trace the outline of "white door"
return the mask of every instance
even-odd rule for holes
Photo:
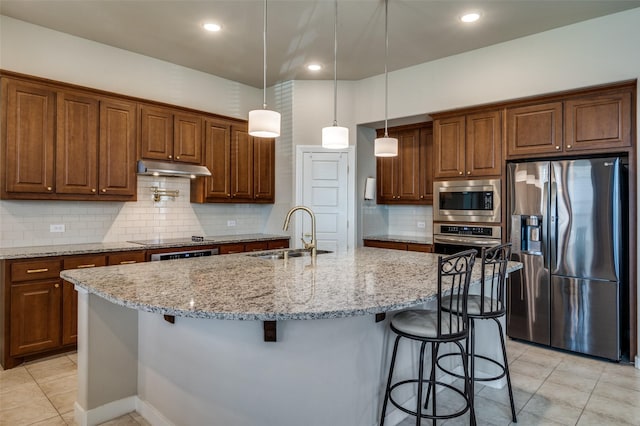
[[[333,251],[346,251],[348,246],[348,154],[344,152],[305,152],[303,156],[302,185],[302,204],[309,207],[314,211],[316,218],[316,230],[318,245],[318,249]],[[308,215],[303,215],[303,230],[306,240],[310,240],[311,224]]]

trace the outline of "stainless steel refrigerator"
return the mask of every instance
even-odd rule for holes
[[[623,255],[624,240],[623,185],[621,158],[598,158],[555,161],[512,163],[508,164],[508,234],[513,245],[513,259],[524,263],[524,269],[511,275],[508,290],[507,334],[511,337],[614,360],[621,360],[621,300],[625,273]]]

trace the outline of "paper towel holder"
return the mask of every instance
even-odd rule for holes
[[[375,198],[376,188],[376,182],[375,178],[369,177],[367,177],[365,181],[364,201],[365,200],[372,200]]]

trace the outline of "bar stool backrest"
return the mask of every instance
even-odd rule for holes
[[[459,337],[467,333],[467,299],[471,274],[477,253],[476,249],[470,249],[447,257],[439,256],[438,261],[438,291],[437,298],[439,315],[437,317],[437,339],[443,339]]]
[[[511,257],[511,243],[507,243],[489,248],[483,248],[482,253],[482,262],[481,291],[480,316],[498,316],[506,313],[505,302],[505,288],[507,265]],[[486,277],[490,277],[488,283]]]

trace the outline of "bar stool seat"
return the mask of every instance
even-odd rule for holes
[[[444,420],[460,416],[470,411],[470,424],[475,425],[475,415],[473,410],[470,380],[467,368],[467,352],[461,343],[468,339],[467,297],[471,273],[477,252],[473,249],[438,259],[438,277],[437,310],[415,309],[403,311],[396,314],[390,319],[390,328],[397,335],[394,344],[380,420],[380,426],[384,425],[388,401],[401,411],[416,417],[416,426],[421,424],[422,419],[430,419],[434,426],[438,420]],[[436,364],[439,346],[446,343],[454,344],[459,350],[459,355],[463,360],[462,364],[464,371],[464,389],[460,389],[436,376]],[[399,343],[402,338],[420,342],[420,354],[418,360],[418,377],[393,382],[393,376]],[[438,413],[437,400],[437,390],[446,388],[458,395],[465,404],[454,412]],[[407,408],[394,399],[393,391],[397,388],[404,388],[408,386],[410,390],[417,388],[416,403],[415,410]],[[443,304],[444,294],[456,295],[457,306],[455,312],[450,305],[445,311]],[[431,368],[426,379],[424,369],[426,344],[430,344],[431,360]],[[427,386],[426,398],[423,400],[423,388]],[[454,299],[449,297],[449,303],[454,303]],[[430,404],[431,411],[427,412]]]

